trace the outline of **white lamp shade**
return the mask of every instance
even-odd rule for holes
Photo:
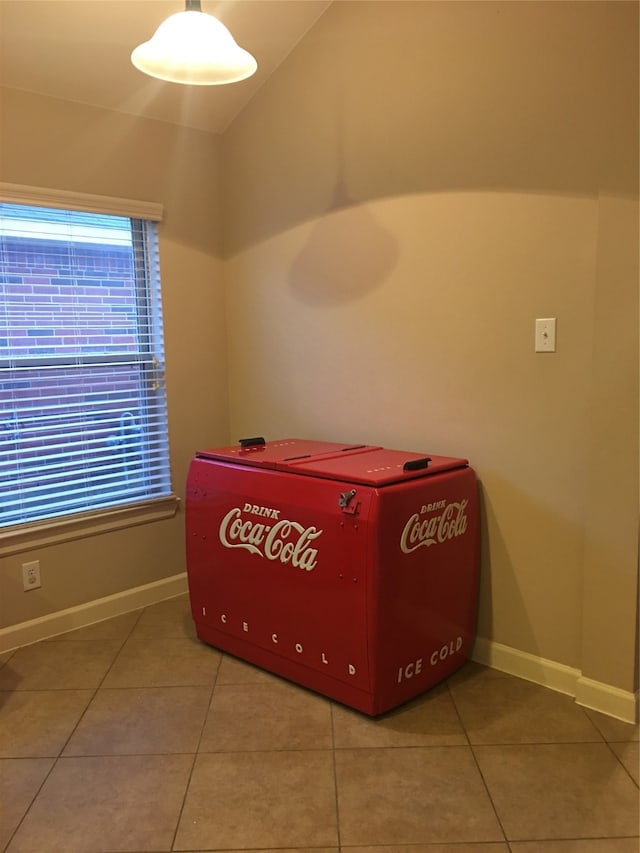
[[[167,81],[195,85],[219,85],[240,81],[252,75],[257,70],[257,62],[250,53],[238,46],[228,29],[217,19],[200,11],[188,10],[171,15],[160,25],[151,39],[135,48],[131,55],[132,64],[141,71],[154,77]]]

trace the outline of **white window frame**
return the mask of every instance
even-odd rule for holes
[[[174,494],[164,497],[120,506],[101,509],[0,528],[0,557],[49,546],[72,540],[101,534],[123,528],[170,518],[176,514],[180,499]],[[162,205],[157,203],[87,194],[54,189],[46,189],[0,182],[0,202],[40,207],[55,208],[113,215],[160,222],[163,214]]]

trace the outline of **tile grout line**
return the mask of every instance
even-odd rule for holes
[[[623,744],[628,743],[633,743],[633,741],[624,742],[616,741],[611,741],[605,740],[606,745],[610,751],[624,771],[629,777],[635,786],[640,789],[640,785],[632,775],[624,763],[615,751],[612,746],[613,743]]]
[[[188,793],[194,773],[196,762],[200,753],[200,747],[202,742],[203,736],[211,711],[211,707],[219,673],[223,658],[223,653],[220,652],[218,662],[212,682],[206,711],[201,725],[198,739],[192,759],[191,766],[185,786],[180,807],[177,814],[175,827],[169,849],[173,851],[175,846],[186,803]]]
[[[140,610],[137,618],[121,641],[120,645],[111,662],[100,680],[99,684],[93,689],[93,694],[87,703],[75,726],[73,728],[62,747],[56,759],[56,765],[59,758],[63,757],[64,750],[66,749],[92,704],[103,685],[105,680],[121,654],[122,650],[137,626],[146,608]]]
[[[475,765],[483,784],[492,809],[501,832],[503,836],[503,840],[508,846],[510,851],[512,849],[506,834],[505,829],[490,791],[484,775],[480,766],[468,733],[460,713],[448,680],[446,682],[447,690],[457,717],[465,736],[466,741]]]
[[[137,619],[123,639],[118,650],[115,654],[111,663],[97,686],[93,688],[64,688],[69,690],[74,689],[92,690],[92,694],[79,717],[65,741],[59,750],[57,756],[51,756],[53,759],[51,766],[35,792],[29,804],[13,832],[10,836],[4,849],[5,853],[8,851],[13,841],[29,814],[33,806],[63,755],[63,753],[84,717],[108,674],[140,619],[145,608],[140,611]]]

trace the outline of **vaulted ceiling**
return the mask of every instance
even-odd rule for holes
[[[232,85],[195,87],[164,82],[146,76],[132,66],[129,59],[132,49],[149,38],[167,16],[184,8],[182,0],[0,0],[0,85],[183,125],[214,133],[222,132],[287,56],[330,4],[331,0],[202,0],[202,10],[217,16],[230,30],[238,43],[256,57],[259,69],[253,77]]]

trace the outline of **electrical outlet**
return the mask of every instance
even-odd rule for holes
[[[40,567],[39,561],[33,561],[22,564],[23,587],[25,591],[36,589],[41,587]]]

